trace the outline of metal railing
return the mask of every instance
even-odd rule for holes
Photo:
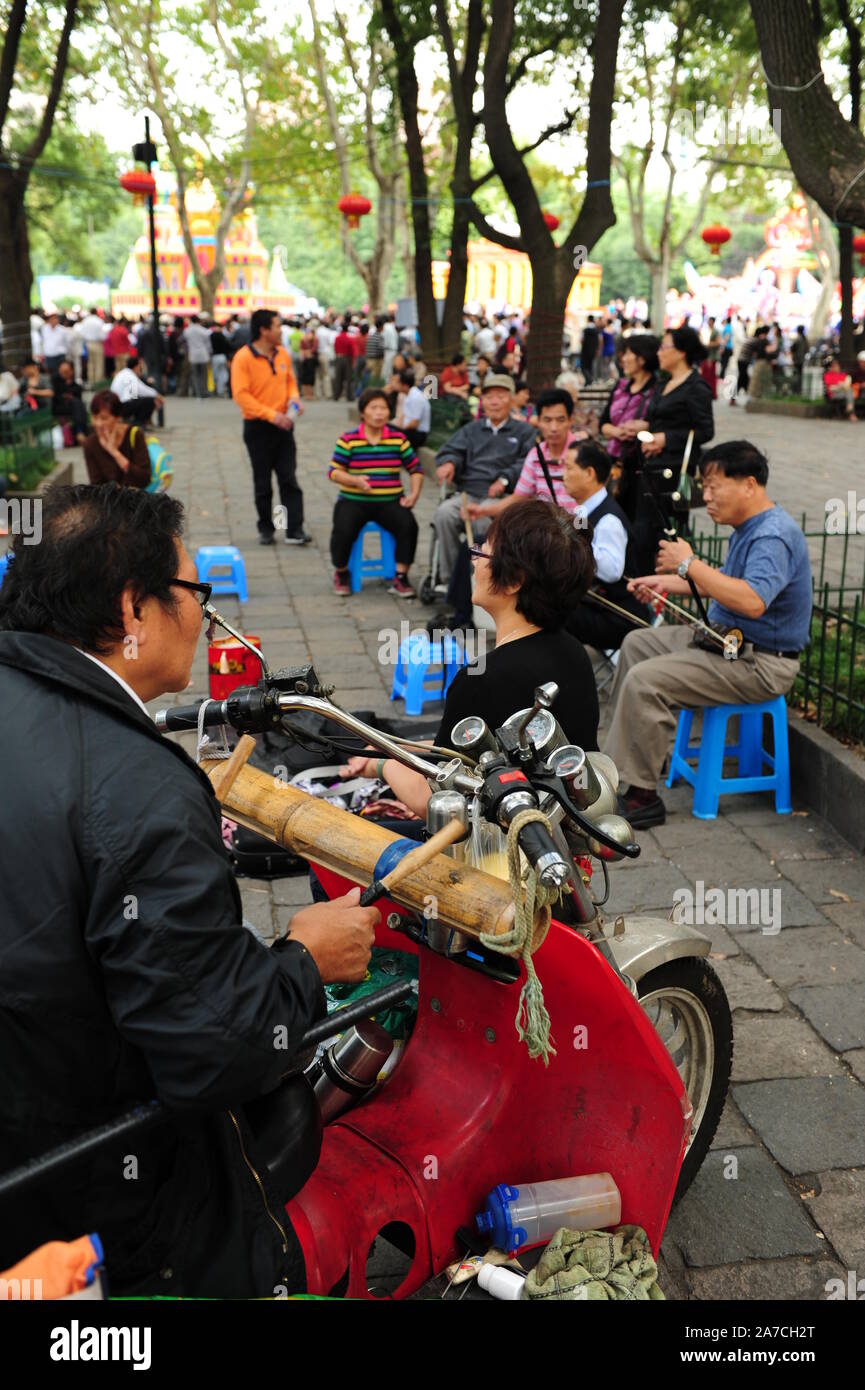
[[[859,744],[865,743],[865,536],[852,529],[838,535],[829,534],[825,527],[809,526],[804,513],[801,519],[802,531],[809,543],[812,564],[813,602],[809,644],[802,653],[800,672],[787,698],[791,707],[801,709],[805,718],[839,739]],[[716,567],[723,563],[730,535],[716,527],[698,532],[690,539],[697,556]]]

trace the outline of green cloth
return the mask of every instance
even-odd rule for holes
[[[405,979],[417,980],[418,976],[418,956],[409,953],[373,947],[369,966],[363,981],[356,984],[330,984],[325,987],[329,1013],[336,1008],[355,1003],[369,994]],[[371,1017],[395,1040],[404,1040],[412,1033],[418,1009],[418,998],[415,992],[405,999]]]
[[[606,1301],[611,1300],[639,1301],[663,1300],[664,1296],[657,1282],[657,1268],[646,1233],[639,1226],[623,1225],[612,1231],[571,1231],[563,1227],[555,1233],[537,1265],[527,1276],[523,1297],[528,1300]]]

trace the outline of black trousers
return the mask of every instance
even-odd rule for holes
[[[333,377],[333,400],[339,400],[344,389],[346,401],[352,400],[354,365],[354,359],[349,356],[336,356],[334,360]]]
[[[590,384],[593,380],[594,358],[590,359],[584,359],[580,357],[580,369],[584,377],[586,384]]]
[[[425,443],[428,437],[428,431],[421,431],[404,429],[403,432],[415,451],[421,448]]]
[[[58,403],[55,413],[56,418],[62,419],[66,418],[70,420],[76,435],[86,434],[90,433],[90,423],[87,409],[83,401],[76,397],[71,396],[63,399],[62,403]]]
[[[619,648],[624,638],[638,626],[597,604],[589,597],[580,603],[569,617],[566,626],[567,630],[584,644],[588,644],[599,650],[614,650]],[[647,622],[650,618],[649,609],[629,598],[620,602],[618,606],[625,607]]]
[[[303,493],[296,480],[296,448],[293,430],[283,430],[267,421],[247,419],[244,423],[243,438],[252,464],[255,502],[258,520],[258,530],[261,535],[272,535],[275,529],[272,511],[272,475],[275,471],[281,506],[285,509],[286,535],[295,535],[301,531],[303,522]]]
[[[736,396],[741,391],[748,392],[750,363],[746,360],[738,359],[737,364],[737,371]]]
[[[155,397],[141,397],[122,403],[122,418],[143,425],[149,424],[155,408]]]
[[[418,536],[418,526],[412,510],[404,507],[396,500],[385,502],[362,502],[340,497],[335,504],[331,540],[331,557],[335,569],[347,570],[352,547],[366,522],[374,522],[395,537],[396,544],[396,564],[409,567],[414,559]]]

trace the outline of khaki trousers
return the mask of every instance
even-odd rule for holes
[[[612,722],[603,750],[617,764],[622,789],[629,786],[654,789],[670,752],[680,710],[723,704],[758,704],[788,693],[799,669],[799,660],[754,652],[749,644],[735,662],[693,646],[691,625],[664,625],[660,628],[630,632],[622,644],[611,695]]]
[[[105,368],[104,347],[102,343],[87,341],[88,365],[88,383],[92,384],[104,378]]]

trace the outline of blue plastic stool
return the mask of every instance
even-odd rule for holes
[[[352,593],[360,592],[364,578],[378,577],[390,580],[394,578],[396,571],[395,551],[396,545],[394,536],[374,522],[369,522],[364,525],[351,550],[348,567]],[[364,536],[368,533],[378,533],[380,540],[380,555],[376,558],[364,558],[363,552]]]
[[[236,594],[240,602],[248,602],[248,592],[244,560],[239,550],[232,546],[205,546],[197,550],[195,560],[199,581],[210,583],[214,594]],[[227,567],[229,574],[214,573]]]
[[[689,741],[694,710],[681,709],[666,786],[671,788],[681,777],[694,788],[692,815],[705,820],[717,817],[719,795],[737,792],[774,791],[776,813],[784,814],[792,812],[786,703],[782,695],[773,700],[754,705],[740,704],[721,705],[704,709],[701,741],[693,744]],[[774,757],[763,746],[763,715],[768,715],[773,721]],[[726,745],[727,720],[734,716],[739,716],[739,738],[736,744]],[[735,757],[738,762],[738,776],[723,777],[724,757]],[[763,770],[765,764],[771,769],[767,774]],[[696,768],[691,764],[696,757]]]
[[[427,633],[420,631],[412,634],[400,644],[390,700],[404,698],[406,715],[420,716],[424,704],[443,700],[457,672],[468,660],[464,645],[454,637],[445,637],[442,641],[433,642]]]
[[[5,574],[10,562],[10,556],[8,552],[0,553],[0,587],[2,585]]]

